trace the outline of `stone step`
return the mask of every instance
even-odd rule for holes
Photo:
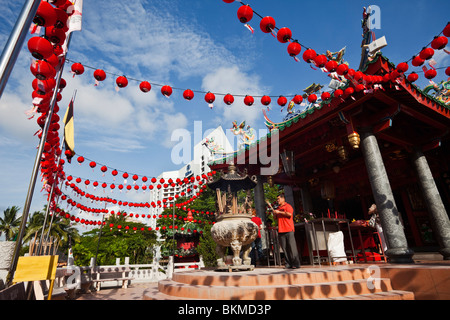
[[[319,300],[416,300],[413,292],[408,291],[394,290],[385,292],[379,292],[368,294],[348,296],[342,296],[330,298],[318,299]]]
[[[357,268],[346,268],[330,270],[326,269],[304,268],[306,269],[257,269],[254,271],[247,271],[234,273],[230,272],[219,272],[204,270],[189,272],[181,272],[173,274],[173,281],[180,283],[194,285],[221,286],[241,286],[266,286],[275,285],[310,284],[328,282],[334,282],[350,280],[360,280],[367,279],[370,275],[365,267]]]
[[[247,286],[235,286],[188,284],[182,283],[167,279],[160,281],[158,287],[160,292],[167,295],[183,298],[214,300],[286,300],[309,299],[334,298],[335,297],[361,295],[393,290],[389,279],[379,279],[377,288],[370,289],[366,279],[348,280],[334,282],[330,282],[303,284],[281,284],[269,285]]]
[[[145,292],[143,296],[143,300],[200,300],[198,299],[194,299],[187,297],[182,297],[174,296],[166,294],[163,293],[158,290],[158,287],[157,287],[145,291]]]

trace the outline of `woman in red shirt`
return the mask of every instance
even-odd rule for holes
[[[300,261],[295,239],[294,233],[295,229],[293,219],[293,209],[291,205],[286,202],[284,194],[282,194],[277,197],[277,199],[279,206],[277,210],[273,210],[274,215],[278,222],[278,236],[280,243],[282,249],[285,255],[285,268],[300,268]]]

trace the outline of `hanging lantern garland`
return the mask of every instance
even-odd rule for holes
[[[350,73],[356,72],[352,69],[349,69],[347,65],[343,64],[337,65],[336,61],[329,59],[324,55],[317,55],[313,49],[303,45],[297,40],[292,38],[292,33],[290,29],[286,27],[278,29],[274,18],[269,16],[263,17],[252,9],[249,5],[238,0],[234,1],[228,1],[224,0],[225,3],[239,2],[240,6],[238,10],[238,17],[241,22],[246,23],[246,27],[252,30],[254,29],[247,25],[255,13],[261,18],[260,27],[261,31],[265,33],[271,33],[281,43],[289,43],[287,50],[289,55],[299,62],[298,56],[301,52],[303,46],[306,49],[303,55],[303,60],[308,63],[313,64],[325,72],[336,72],[340,75],[346,75],[350,70]],[[392,75],[391,80],[394,80],[405,73],[408,69],[407,62],[413,60],[413,66],[421,66],[425,60],[431,59],[434,54],[434,50],[444,50],[448,55],[450,52],[444,49],[448,43],[448,38],[450,35],[450,23],[448,23],[444,30],[429,43],[418,55],[407,61],[399,64],[399,68],[397,68],[398,75],[396,74]],[[424,77],[430,80],[438,75],[433,61],[429,65],[432,69],[430,70],[423,66]],[[410,81],[416,81],[418,77],[417,73],[410,77],[406,77]],[[308,97],[308,101],[313,101],[318,100],[313,97]],[[372,84],[382,83],[382,81],[375,80]],[[361,86],[357,91],[362,91]],[[274,31],[277,30],[276,37]],[[365,81],[366,85],[370,81]],[[350,74],[349,78],[353,77]]]
[[[447,52],[444,48],[448,42],[447,38],[450,31],[449,23],[444,30],[430,42],[431,48],[424,48],[420,53],[408,61],[400,63],[397,69],[385,78],[363,74],[357,79],[353,77],[357,72],[344,63],[339,63],[332,58],[325,55],[316,53],[316,51],[302,44],[292,36],[292,32],[288,27],[277,28],[276,23],[274,18],[269,16],[263,17],[252,9],[249,4],[245,4],[241,1],[223,1],[227,3],[237,2],[241,4],[238,10],[238,18],[240,22],[244,23],[247,28],[255,32],[248,24],[252,19],[254,14],[261,18],[260,27],[261,31],[265,33],[271,33],[281,43],[288,43],[287,50],[288,54],[297,61],[300,60],[296,57],[302,52],[302,46],[305,50],[302,56],[303,60],[310,65],[312,69],[318,68],[333,78],[340,81],[339,76],[347,79],[353,82],[356,92],[370,92],[372,88],[375,88],[382,83],[388,81],[394,81],[398,78],[403,76],[410,81],[418,79],[417,72],[411,77],[406,76],[405,73],[408,69],[407,63],[411,60],[414,66],[421,66],[425,60],[430,59],[433,55],[435,50],[443,50]],[[174,89],[183,90],[183,98],[188,101],[193,100],[195,92],[204,94],[204,99],[212,110],[215,99],[215,95],[220,95],[224,96],[224,102],[227,106],[233,104],[236,96],[244,97],[244,104],[251,107],[254,103],[254,97],[250,95],[214,93],[188,89],[175,88],[168,85],[163,85],[146,81],[128,78],[111,73],[110,74],[116,77],[117,89],[127,87],[129,79],[138,81],[140,90],[145,93],[150,92],[153,86],[160,86],[162,95],[168,98],[172,95]],[[106,77],[106,72],[96,68],[86,66],[84,67],[94,69],[95,85],[98,85],[98,81],[103,81]],[[423,66],[423,71],[426,78],[431,80],[438,74],[431,60],[431,71]],[[270,96],[265,95],[256,97],[261,98],[261,105],[268,107],[272,100],[267,98],[277,98],[280,96]],[[285,95],[291,99],[289,104],[298,104],[300,95],[295,95],[291,96]],[[307,101],[313,104],[317,102],[317,95],[313,94],[311,97],[307,96]],[[79,65],[79,61],[74,63],[77,74],[82,70]],[[283,107],[284,99],[277,99],[278,104]],[[329,100],[337,95],[330,96]],[[67,61],[73,62],[67,58]]]
[[[46,121],[50,121],[40,164],[40,171],[43,184],[42,190],[48,193],[47,197],[51,209],[55,210],[57,198],[61,195],[58,185],[64,178],[64,160],[60,158],[62,150],[60,144],[59,131],[60,127],[58,114],[59,110],[58,102],[62,99],[61,93],[66,84],[65,80],[61,79],[57,88],[55,76],[64,64],[64,51],[62,45],[67,37],[68,27],[68,20],[73,11],[69,7],[73,5],[70,1],[62,0],[55,1],[41,1],[36,11],[30,31],[33,36],[27,41],[27,46],[34,60],[30,63],[30,71],[35,77],[32,83],[32,108],[25,112],[29,119],[33,119],[35,115],[40,114],[36,119],[39,129],[35,134],[41,140]],[[75,75],[84,73],[84,66],[78,63],[73,65],[72,71]],[[51,118],[49,120],[50,104],[54,95],[56,97]],[[40,35],[42,27],[44,30],[43,35]],[[53,186],[54,192],[51,192]]]
[[[156,177],[149,177],[145,175],[134,173],[131,174],[126,171],[122,170],[113,169],[113,167],[98,162],[81,155],[77,156],[77,161],[80,166],[86,161],[89,162],[89,166],[94,170],[95,168],[99,168],[102,173],[102,177],[106,175],[104,174],[110,170],[115,182],[115,177],[121,172],[124,179],[124,183],[122,184],[127,184],[127,179],[132,175],[133,184],[136,184],[140,177],[143,183],[142,185],[149,181],[156,187],[158,185],[154,185],[159,181]],[[208,176],[215,174],[215,170],[206,174],[198,175],[195,177],[181,179],[177,178],[174,182],[171,178],[166,181],[170,184],[176,183],[180,185],[208,179]],[[164,178],[159,178],[160,188],[164,185],[165,181],[166,182]],[[67,178],[70,182],[73,177],[69,175]]]
[[[435,50],[443,50],[445,53],[450,54],[450,52],[444,48],[448,45],[448,39],[450,36],[450,21],[443,30],[436,36],[433,39],[430,43],[423,47],[421,51],[408,60],[404,62],[398,64],[396,70],[400,74],[404,74],[408,69],[408,63],[411,62],[412,66],[417,67],[421,67],[425,77],[432,82],[431,80],[437,76],[437,68],[435,68],[436,62],[433,58],[435,54]],[[416,72],[411,72],[407,77],[408,81],[413,82],[417,81],[419,77]],[[429,68],[424,64],[427,60]]]

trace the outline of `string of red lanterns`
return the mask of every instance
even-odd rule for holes
[[[30,67],[30,72],[36,77],[32,82],[32,108],[26,113],[31,120],[37,112],[41,115],[36,119],[39,129],[35,134],[41,140],[46,122],[50,121],[49,127],[40,163],[40,171],[43,185],[42,190],[47,191],[50,208],[54,208],[56,196],[61,195],[58,186],[60,180],[64,179],[64,160],[58,160],[61,154],[60,138],[58,132],[60,128],[60,119],[58,115],[59,107],[57,103],[62,99],[61,93],[67,82],[62,78],[57,88],[56,75],[61,69],[64,63],[64,51],[62,46],[69,32],[68,21],[73,12],[73,3],[68,0],[54,0],[52,1],[41,1],[34,16],[30,34],[39,34],[42,28],[46,28],[43,35],[32,36],[28,41],[27,46],[33,58]],[[51,118],[49,120],[51,100],[56,92],[56,99]],[[50,191],[54,185],[55,193]]]
[[[122,206],[139,207],[145,207],[149,208],[151,206],[155,208],[156,206],[161,207],[167,207],[166,203],[178,198],[187,194],[183,191],[179,194],[174,195],[174,197],[171,196],[162,200],[158,200],[155,204],[155,202],[147,203],[149,202],[142,203],[138,203],[122,201],[110,198],[111,197],[100,197],[83,191],[77,186],[73,183],[66,181],[66,186],[72,188],[73,192],[80,196],[84,196],[92,201],[97,201],[106,202]],[[194,190],[199,189],[196,195],[198,197],[200,192],[201,194],[206,187],[203,181],[198,181],[198,185],[193,185],[192,187]],[[81,183],[81,178],[76,178],[76,183]],[[103,187],[106,188],[107,184],[103,182]],[[192,191],[189,187],[187,190],[188,193]]]
[[[265,33],[272,33],[277,30],[276,38],[282,43],[289,43],[287,50],[290,56],[294,58],[298,62],[297,56],[301,53],[302,47],[306,49],[303,55],[303,60],[311,65],[314,65],[324,72],[335,73],[348,79],[354,81],[354,77],[357,72],[344,63],[339,64],[334,60],[323,54],[317,54],[316,51],[304,45],[292,37],[292,32],[288,27],[276,28],[275,18],[268,16],[264,17],[257,13],[247,4],[245,4],[241,1],[231,1],[234,2],[239,2],[241,6],[238,11],[238,17],[241,22],[246,23],[252,19],[254,13],[261,18],[260,29]],[[278,97],[277,102],[279,106],[284,107],[288,102],[287,97],[292,97],[291,102],[298,104],[302,103],[303,99],[302,95],[256,96],[239,94],[221,93],[216,93],[196,90],[177,88],[141,80],[129,78],[140,82],[140,89],[144,92],[150,92],[152,85],[161,87],[161,92],[164,96],[168,97],[172,95],[174,89],[179,90],[183,90],[183,98],[189,101],[194,98],[194,92],[205,94],[204,99],[210,106],[215,100],[217,95],[222,95],[225,104],[230,105],[235,101],[234,97],[239,96],[244,97],[244,103],[248,106],[252,106],[255,102],[254,97],[261,97],[261,105],[268,106],[273,102],[271,98]],[[385,79],[374,76],[366,75],[362,73],[357,77],[355,87],[358,92],[367,89],[371,86],[387,81],[387,75]],[[404,75],[408,68],[407,62],[399,64],[394,72],[389,76],[389,80],[394,80],[399,77]],[[439,49],[443,49],[448,41],[445,37],[437,36],[431,43],[432,47]],[[117,77],[116,83],[122,89],[128,85],[128,79],[127,77],[108,72],[108,73]],[[103,81],[106,77],[106,71],[92,67],[86,66],[88,68],[95,69],[94,76],[97,81]],[[437,74],[436,69],[433,65],[431,70],[423,70],[426,78],[432,80]],[[75,74],[82,74],[85,68],[79,63],[72,64],[72,72]],[[407,76],[408,81],[413,82],[418,79],[417,71]],[[318,99],[317,95],[313,93],[308,96],[308,103],[315,103]],[[323,101],[327,100],[331,98],[331,94],[327,92],[323,92],[321,97]],[[449,31],[449,24],[441,33],[448,37]],[[431,58],[430,49],[423,51],[428,52],[426,56]],[[337,94],[332,97],[339,96],[340,90]],[[447,76],[450,70],[446,70]],[[232,2],[223,1],[227,3]]]
[[[67,204],[87,213],[93,213],[97,214],[102,213],[102,214],[107,213],[114,215],[115,214],[119,216],[122,215],[125,217],[127,216],[131,218],[141,219],[144,218],[162,219],[163,218],[173,218],[172,214],[166,215],[159,214],[157,217],[156,215],[121,212],[116,213],[107,209],[98,209],[87,207],[73,200],[64,193],[61,199],[67,201]],[[57,207],[55,211],[65,218],[78,223],[79,222],[83,224],[90,225],[99,225],[102,223],[100,221],[84,219],[80,219],[80,218],[65,212]],[[214,224],[214,221],[206,221],[202,220],[192,219],[192,213],[190,216],[188,213],[188,217],[184,217],[175,215],[174,218],[180,219],[191,223],[204,224]],[[214,216],[214,212],[194,211],[198,214],[203,214],[207,216]],[[176,206],[185,211],[186,211],[186,207],[183,205],[190,201],[185,202]],[[150,231],[153,229],[149,226],[148,230]],[[159,231],[159,226],[154,229]],[[110,223],[111,229],[114,225]],[[189,214],[192,209],[188,209]],[[182,227],[180,231],[185,231]],[[172,229],[172,226],[169,226],[169,229]],[[161,228],[165,230],[166,226]],[[175,230],[179,227],[175,226]],[[105,225],[106,221],[102,224]],[[144,228],[140,229],[143,230]]]
[[[144,185],[148,182],[154,184],[158,182],[163,185],[166,182],[164,178],[160,178],[159,180],[155,177],[150,177],[146,175],[135,173],[128,173],[128,171],[113,168],[113,167],[98,162],[81,155],[80,154],[77,158],[78,163],[81,165],[86,162],[89,162],[89,166],[93,169],[99,167],[102,172],[104,176],[107,171],[110,170],[111,174],[114,178],[121,172],[124,180],[124,184],[127,184],[127,179],[131,176],[134,185],[137,181],[137,180],[141,179]],[[178,178],[175,181],[171,178],[167,180],[167,183],[172,185],[172,184],[176,183],[180,185],[185,184],[196,181],[205,180],[211,175],[215,174],[215,171],[205,174],[195,176],[197,177],[186,178],[182,179]],[[72,177],[68,176],[68,180],[71,181]]]
[[[292,37],[291,29],[284,27],[280,29],[276,27],[276,23],[274,18],[269,16],[264,17],[256,12],[248,5],[239,0],[234,1],[228,0],[222,0],[226,3],[230,3],[237,2],[241,5],[237,11],[237,15],[240,22],[247,24],[252,18],[254,13],[261,18],[260,26],[261,32],[273,34],[273,30],[278,30],[276,37],[280,43],[285,43],[289,42],[287,49],[289,55],[298,61],[297,57],[301,52],[303,46],[306,50],[303,55],[303,60],[308,63],[314,63],[318,68],[325,69],[329,72],[335,71],[340,75],[344,75],[356,72],[343,64],[337,65],[336,61],[330,60],[324,55],[317,55],[314,50],[302,44],[297,40]],[[412,61],[413,66],[422,66],[425,61],[431,59],[434,54],[434,50],[443,50],[447,44],[450,36],[450,21],[446,26],[428,45],[423,48],[421,52],[405,62],[399,63],[396,69],[397,74],[392,74],[391,79],[396,78],[404,74],[408,69],[408,62]],[[429,81],[437,76],[437,70],[434,66],[430,65],[431,69],[423,68],[424,75]],[[417,72],[413,72],[407,78],[409,82],[414,82],[419,79]],[[446,75],[450,77],[450,67],[444,67]]]

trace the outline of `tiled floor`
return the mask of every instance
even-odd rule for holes
[[[147,290],[151,290],[157,288],[158,284],[156,283],[132,283],[128,288],[124,289],[119,287],[113,288],[102,288],[102,290],[96,292],[78,295],[77,300],[142,300],[144,295]]]

